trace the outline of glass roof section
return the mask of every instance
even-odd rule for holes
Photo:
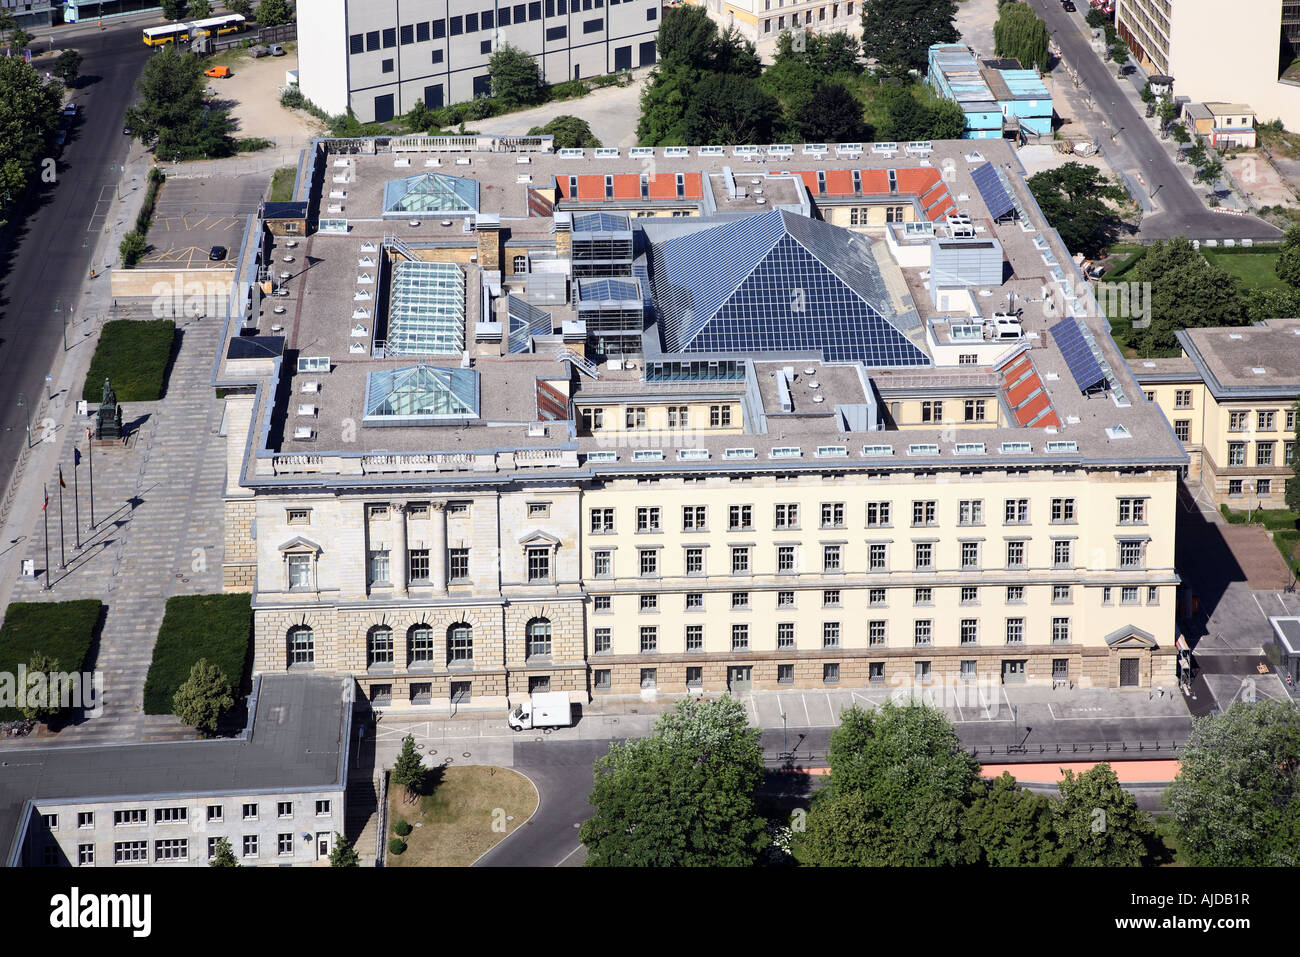
[[[439,355],[458,353],[464,350],[465,330],[465,282],[463,270],[453,263],[414,261],[395,261],[388,315],[388,329],[385,354],[390,356]]]
[[[513,354],[528,352],[531,348],[531,337],[549,335],[553,332],[552,318],[550,314],[533,306],[517,296],[507,294],[508,338],[508,353]]]
[[[479,375],[475,370],[418,365],[414,367],[373,372],[367,375],[365,421],[384,420],[409,424],[419,420],[435,421],[446,419],[459,421],[468,418],[479,418]]]
[[[389,181],[385,185],[383,210],[385,215],[435,212],[468,214],[477,212],[479,203],[479,183],[474,180],[441,173],[425,172],[411,177]]]
[[[628,231],[630,229],[628,216],[601,212],[574,214],[572,222],[572,232],[578,232],[607,233]]]
[[[850,231],[778,209],[685,234],[651,246],[652,279],[665,352],[736,354],[821,351],[827,362],[865,362],[873,366],[929,366],[930,358],[906,337],[866,238]]]

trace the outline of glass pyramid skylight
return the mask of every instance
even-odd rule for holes
[[[434,172],[427,172],[410,177],[391,181],[385,185],[384,200],[384,214],[404,215],[414,213],[458,213],[467,214],[477,212],[479,200],[479,184],[475,180]]]
[[[458,421],[479,416],[479,379],[477,371],[468,369],[419,366],[368,373],[364,421],[412,422],[422,420],[433,422],[443,419]]]

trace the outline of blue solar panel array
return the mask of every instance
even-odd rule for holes
[[[862,361],[874,366],[926,366],[931,360],[893,324],[888,294],[866,243],[847,230],[778,210],[725,223],[666,241],[652,252],[656,304],[662,325],[665,352],[749,353],[821,351],[828,362]]]
[[[515,354],[530,351],[530,337],[536,335],[550,335],[553,330],[553,322],[550,314],[538,309],[519,297],[507,295],[508,334],[508,353]]]
[[[630,227],[628,218],[622,215],[600,212],[574,215],[572,229],[576,232],[609,232],[628,231]]]
[[[1015,207],[992,164],[986,162],[972,171],[972,178],[982,197],[991,217],[995,220],[1015,211]]]
[[[1081,331],[1075,318],[1067,317],[1050,328],[1049,333],[1063,356],[1069,369],[1081,392],[1087,392],[1106,383],[1106,376]]]
[[[580,282],[580,296],[582,302],[617,301],[641,301],[641,295],[636,283],[630,280],[608,279],[587,279]]]

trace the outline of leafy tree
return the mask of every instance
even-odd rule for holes
[[[1194,719],[1193,729],[1181,758],[1181,770],[1164,795],[1185,857],[1191,865],[1228,867],[1295,866],[1300,863],[1300,711],[1282,702],[1267,700],[1254,703],[1234,702],[1224,713]]]
[[[1184,144],[1190,141],[1190,135],[1185,126],[1178,124],[1173,127],[1171,134],[1174,140],[1180,144]]]
[[[0,217],[7,216],[13,202],[31,188],[40,162],[47,154],[47,143],[57,124],[61,100],[60,92],[55,86],[43,83],[35,70],[20,57],[0,57]]]
[[[82,55],[75,49],[64,49],[57,58],[51,70],[52,74],[62,80],[67,87],[75,87],[83,59]]]
[[[1027,866],[1056,866],[1062,862],[1054,830],[1050,799],[1019,787],[1011,775],[1005,772],[992,782],[979,781],[975,786],[976,795],[963,820],[964,839],[971,847],[970,857],[983,864],[1002,867]]]
[[[778,53],[776,61],[764,71],[758,81],[760,87],[780,100],[789,116],[794,118],[812,101],[819,87],[827,79],[798,56],[783,57]]]
[[[201,657],[193,666],[187,680],[178,687],[173,699],[174,713],[183,721],[208,734],[216,732],[222,714],[231,708],[235,703],[229,680],[217,665]]]
[[[225,6],[230,13],[240,15],[246,18],[250,18],[252,14],[252,5],[251,0],[225,0]]]
[[[25,719],[35,721],[46,721],[59,713],[60,708],[48,681],[49,676],[61,670],[60,662],[39,651],[33,651],[27,664],[27,675],[29,680],[37,675],[46,676],[43,680],[45,690],[43,694],[31,696],[36,699],[28,698],[20,709]],[[35,690],[29,685],[29,695]]]
[[[210,17],[212,14],[212,7],[209,0],[189,0],[187,10],[187,17],[190,19],[201,19]]]
[[[863,51],[866,57],[875,59],[886,71],[901,74],[910,70],[925,71],[928,61],[928,49],[932,44],[957,42],[960,36],[954,25],[957,8],[956,0],[864,0],[862,5]]]
[[[1224,270],[1209,263],[1185,237],[1154,243],[1133,269],[1133,279],[1150,284],[1150,326],[1135,334],[1133,344],[1142,356],[1173,352],[1178,346],[1174,333],[1180,329],[1202,326],[1239,325],[1243,320],[1243,306],[1235,280]]]
[[[594,148],[602,146],[585,120],[573,115],[561,115],[555,117],[542,126],[530,128],[527,135],[550,135],[554,137],[555,148]]]
[[[1085,17],[1085,21],[1089,27],[1096,29],[1103,28],[1111,24],[1111,19],[1098,8],[1090,8]]]
[[[815,801],[807,819],[807,828],[803,845],[809,860],[818,866],[839,867],[887,866],[894,863],[884,852],[895,845],[882,809],[874,803],[871,795],[862,791],[837,791]]]
[[[793,116],[793,125],[804,142],[862,142],[871,138],[868,125],[864,122],[862,104],[843,83],[821,83],[809,100],[805,102]]]
[[[1203,143],[1198,139],[1196,143],[1187,151],[1187,160],[1194,166],[1199,168],[1204,165],[1208,161],[1208,157],[1206,149]]]
[[[404,738],[401,751],[392,768],[392,783],[404,789],[406,803],[414,803],[418,796],[423,791],[427,777],[427,769],[423,766],[421,756],[416,749],[414,736],[409,734]]]
[[[545,100],[545,91],[537,61],[533,57],[517,47],[507,43],[500,46],[489,60],[489,73],[491,80],[491,91],[494,98],[510,106],[526,106],[539,104]]]
[[[329,856],[329,863],[331,867],[359,867],[359,856],[352,844],[344,835],[335,832],[333,844]]]
[[[1159,101],[1156,112],[1161,122],[1162,134],[1165,128],[1177,118],[1179,114],[1179,108],[1168,95],[1162,97]]]
[[[753,78],[757,78],[762,71],[762,63],[757,53],[755,44],[745,38],[732,26],[720,33],[712,46],[712,52],[709,67],[712,71],[729,75]]]
[[[860,40],[846,31],[836,31],[823,34],[803,31],[796,39],[796,35],[787,29],[778,36],[774,64],[792,61],[802,64],[814,70],[823,78],[839,74],[859,75],[862,71]]]
[[[886,83],[881,86],[877,95],[877,103],[884,107],[885,119],[878,133],[884,138],[893,141],[923,139],[927,129],[927,117],[925,109],[913,94],[908,85]]]
[[[433,111],[428,108],[422,99],[416,101],[412,107],[403,117],[403,123],[410,132],[414,134],[426,132],[435,125]]]
[[[965,128],[965,114],[956,102],[942,98],[936,98],[927,109],[927,134],[923,139],[941,140],[962,138]]]
[[[294,21],[294,11],[286,0],[260,0],[256,9],[255,19],[259,25],[266,27],[286,24]]]
[[[177,21],[181,20],[186,16],[188,8],[188,0],[160,0],[163,15],[167,20]]]
[[[126,111],[125,121],[133,135],[152,148],[156,157],[165,160],[179,160],[230,155],[235,151],[228,118],[224,111],[213,109],[205,101],[206,82],[203,73],[203,62],[196,54],[169,45],[150,57],[137,84],[140,100]]]
[[[1139,95],[1142,101],[1147,104],[1151,104],[1155,102],[1155,95],[1151,88],[1149,80],[1144,83]]]
[[[1027,180],[1030,190],[1048,221],[1060,234],[1068,249],[1073,253],[1081,252],[1089,258],[1096,258],[1104,247],[1113,239],[1117,227],[1116,218],[1106,202],[1124,202],[1128,197],[1123,189],[1109,182],[1103,174],[1095,168],[1075,162],[1068,162],[1057,168],[1038,173]]]
[[[1112,61],[1116,63],[1119,73],[1122,75],[1124,67],[1129,61],[1130,57],[1127,45],[1123,40],[1116,40],[1109,48],[1109,53]]]
[[[841,818],[880,835],[869,852],[874,862],[895,866],[950,865],[970,862],[969,851],[961,842],[961,826],[977,775],[977,763],[965,752],[949,719],[941,712],[922,705],[887,705],[871,713],[855,707],[844,711],[830,742],[830,795],[860,794],[864,801],[837,806],[836,814],[809,818],[809,832]],[[840,840],[821,834],[813,842],[814,846],[836,847]]]
[[[137,230],[133,230],[125,234],[119,245],[119,254],[125,268],[132,268],[141,260],[148,250],[148,246],[146,236]]]
[[[665,9],[657,36],[657,49],[660,60],[659,69],[670,72],[679,66],[698,71],[711,69],[718,42],[717,26],[702,6],[681,5],[674,8]]]
[[[1155,839],[1154,827],[1149,815],[1139,809],[1133,796],[1121,787],[1113,769],[1108,763],[1100,763],[1080,775],[1068,769],[1058,786],[1062,799],[1052,805],[1054,822],[1065,864],[1072,866],[1134,867],[1143,865],[1151,855],[1151,847]]]
[[[758,143],[770,142],[781,115],[780,104],[752,79],[717,73],[707,73],[694,87],[682,121],[682,129],[686,142],[699,144]]]
[[[609,753],[595,763],[595,787],[590,799],[596,814],[582,825],[579,836],[588,849],[588,866],[751,866],[759,860],[769,840],[763,818],[756,809],[756,794],[764,776],[758,730],[748,727],[744,706],[727,696],[714,701],[686,700],[658,720],[651,736],[612,744]]]
[[[209,863],[209,867],[236,868],[241,866],[235,855],[228,839],[224,837],[217,839],[215,852]]]
[[[1267,319],[1300,316],[1300,289],[1281,289],[1273,287],[1252,286],[1241,289],[1241,298],[1245,321],[1256,322]]]
[[[1195,177],[1196,181],[1212,186],[1216,184],[1223,174],[1223,166],[1217,159],[1211,158],[1198,169]]]
[[[1048,71],[1050,36],[1046,25],[1029,6],[1018,3],[1009,3],[999,8],[999,16],[993,31],[996,56],[1013,57],[1026,69],[1035,69],[1042,73]]]

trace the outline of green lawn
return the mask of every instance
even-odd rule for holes
[[[403,788],[390,785],[388,812],[390,831],[385,841],[396,834],[390,829],[400,818],[414,826],[405,839],[408,848],[400,855],[388,854],[386,867],[467,867],[532,816],[538,805],[538,793],[528,778],[507,768],[484,766],[460,766],[445,768],[430,794],[421,796],[415,804],[406,803]]]
[[[149,714],[170,714],[176,689],[188,678],[193,664],[203,657],[220,667],[238,696],[244,689],[252,625],[250,596],[246,594],[213,594],[206,595],[174,596],[167,601],[164,620],[160,628],[144,690],[145,712]]]
[[[1211,264],[1224,269],[1231,275],[1241,280],[1244,286],[1272,287],[1285,290],[1291,288],[1288,284],[1277,277],[1274,270],[1280,251],[1276,248],[1240,252],[1202,247],[1201,251],[1203,255]]]
[[[98,628],[102,606],[96,598],[62,602],[13,603],[8,606],[3,624],[0,628],[0,672],[15,674],[19,664],[27,666],[34,651],[40,651],[58,662],[60,672],[79,672],[84,670],[85,660]],[[16,708],[0,708],[0,721],[18,720],[23,716]]]
[[[270,187],[269,196],[269,202],[289,202],[293,200],[292,192],[297,170],[295,166],[280,167],[274,172]]]
[[[110,380],[119,402],[152,401],[162,398],[165,388],[175,335],[175,323],[168,319],[152,320],[116,320],[105,323],[84,385],[82,398],[97,405],[101,400],[105,377]]]

